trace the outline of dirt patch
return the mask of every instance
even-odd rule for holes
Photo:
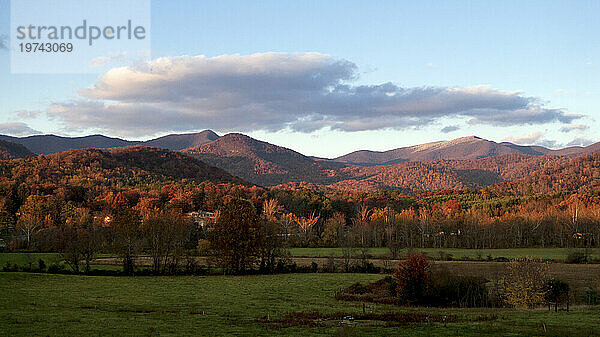
[[[456,323],[458,320],[456,315],[448,315],[417,313],[398,312],[382,313],[346,313],[340,312],[327,314],[318,312],[293,312],[285,315],[282,319],[270,320],[265,317],[261,318],[259,322],[265,324],[272,324],[281,327],[303,326],[310,327],[322,327],[352,325],[365,326],[403,326],[415,324],[438,323]]]
[[[394,296],[396,283],[392,277],[387,277],[376,282],[364,285],[360,283],[356,283],[335,294],[335,298],[339,300],[367,302],[390,304],[398,304],[396,299]]]

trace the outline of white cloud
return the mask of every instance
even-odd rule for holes
[[[572,140],[572,141],[566,144],[566,146],[580,146],[584,147],[593,144],[594,142],[593,140],[586,138],[579,137]]]
[[[535,131],[534,131],[528,135],[524,136],[514,137],[515,136],[510,136],[503,138],[503,141],[505,141],[517,144],[524,145],[531,145],[535,144],[540,141],[545,134],[545,132]]]
[[[570,125],[566,125],[560,128],[560,131],[565,133],[575,131],[585,131],[589,129],[589,127],[588,125],[580,124],[568,124]]]
[[[40,132],[31,128],[27,124],[20,122],[12,122],[10,123],[4,123],[0,124],[0,134],[5,134],[15,136],[24,136],[36,134],[40,134]]]
[[[441,130],[442,133],[448,133],[459,130],[460,128],[460,126],[456,125],[448,125],[450,126],[443,127]]]
[[[505,141],[521,145],[536,145],[543,146],[549,148],[561,148],[573,146],[580,146],[584,147],[590,145],[594,143],[594,141],[590,139],[582,137],[578,137],[567,143],[560,143],[553,140],[544,139],[546,132],[535,131],[530,134],[525,136],[515,137],[506,137],[502,139]]]
[[[185,131],[209,128],[224,131],[249,131],[260,130],[273,131],[288,129],[303,132],[309,132],[328,127],[335,130],[352,131],[387,129],[402,129],[429,125],[444,117],[466,117],[470,124],[482,124],[506,126],[555,122],[568,123],[583,116],[570,114],[562,109],[547,108],[535,98],[524,96],[520,91],[508,92],[481,86],[463,88],[429,87],[404,88],[392,83],[373,85],[352,85],[359,75],[355,64],[318,53],[291,54],[285,53],[265,53],[245,56],[237,55],[225,55],[216,57],[194,56],[167,57],[129,67],[114,68],[101,77],[94,86],[80,90],[81,99],[70,102],[58,102],[51,105],[45,113],[61,122],[68,129],[94,128],[98,130],[124,136],[140,136],[169,131]]]

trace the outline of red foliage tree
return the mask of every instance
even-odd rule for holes
[[[407,303],[415,303],[420,301],[425,293],[425,292],[431,281],[430,270],[431,265],[427,258],[421,253],[412,253],[407,259],[399,263],[398,268],[394,275],[397,285],[397,294],[400,300]]]

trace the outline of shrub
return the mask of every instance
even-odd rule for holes
[[[18,265],[14,264],[12,264],[8,261],[7,261],[5,266],[3,267],[2,271],[7,272],[11,272],[18,271]]]
[[[438,259],[441,261],[450,261],[454,260],[453,255],[453,254],[442,251],[439,251],[438,254]]]
[[[38,261],[38,269],[40,272],[44,272],[46,269],[46,264],[44,260],[40,258]]]
[[[423,254],[419,253],[412,253],[405,261],[400,262],[397,270],[394,275],[397,285],[397,295],[402,302],[417,304],[422,301],[425,292],[430,285],[430,270],[431,264]]]
[[[590,254],[585,250],[572,250],[574,251],[569,251],[565,260],[565,263],[574,264],[579,264],[588,263],[589,261]]]
[[[391,277],[387,277],[376,282],[364,285],[360,283],[353,284],[340,292],[336,293],[336,299],[343,300],[383,303],[388,304],[404,304],[408,303],[416,305],[421,305],[445,307],[455,306],[460,307],[482,307],[488,305],[488,291],[486,287],[486,280],[479,278],[454,275],[448,275],[448,273],[432,273],[428,283],[421,296],[412,299],[412,302],[408,302],[400,295],[402,290],[398,286],[397,280]]]
[[[488,293],[485,279],[467,276],[451,275],[447,273],[436,273],[432,275],[432,285],[428,290],[426,296],[423,300],[423,304],[446,307],[483,307],[487,305]]]
[[[361,262],[363,263],[353,265],[349,267],[349,272],[354,273],[370,273],[372,274],[381,272],[381,268],[377,267],[376,268],[372,262]]]
[[[588,305],[596,305],[600,304],[600,294],[599,290],[591,287],[589,287],[589,288],[585,290],[581,296],[581,298],[582,302]]]
[[[64,265],[53,263],[48,268],[48,273],[57,274],[61,274],[66,272]]]
[[[545,290],[545,298],[549,306],[553,303],[555,307],[555,311],[558,311],[558,307],[559,303],[564,301],[568,301],[568,298],[570,289],[569,284],[565,282],[558,279],[552,279],[547,282]]]
[[[396,293],[396,282],[393,278],[389,276],[376,282],[364,285],[360,283],[355,283],[339,292],[336,293],[335,298],[340,300],[381,303],[390,304],[397,304]]]

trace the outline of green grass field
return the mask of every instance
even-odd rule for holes
[[[44,260],[47,267],[53,264],[63,265],[66,269],[70,269],[63,261],[58,253],[35,253],[37,252],[27,253],[20,252],[18,253],[0,253],[0,270],[8,264],[22,266],[26,267],[31,266],[35,269],[38,265],[40,259]],[[108,270],[119,270],[120,266],[105,265],[97,264],[91,264],[91,269]],[[82,264],[81,268],[83,268]]]
[[[357,313],[363,309],[361,303],[337,301],[334,297],[335,292],[355,282],[373,282],[383,275],[353,274],[293,274],[258,276],[154,277],[98,277],[20,273],[0,273],[0,330],[2,335],[13,336],[47,335],[52,336],[121,336],[244,335],[287,335],[292,336],[325,335],[373,336],[384,335],[439,336],[491,336],[506,335],[515,336],[548,335],[592,336],[600,334],[600,307],[577,307],[571,312],[550,313],[542,309],[527,311],[507,309],[446,309],[404,308],[389,305],[367,304],[366,311],[379,313],[397,311],[414,311],[458,316],[458,323],[437,323],[395,327],[357,325],[341,328],[337,322],[326,327],[293,326],[285,327],[260,321],[266,317],[271,320],[283,317],[286,313],[316,311],[326,313],[340,312]],[[497,319],[486,321],[477,318],[497,315]],[[542,330],[545,324],[547,333]]]
[[[526,248],[504,249],[485,249],[481,250],[469,249],[436,249],[429,248],[418,250],[427,254],[434,259],[438,259],[441,251],[447,254],[452,254],[453,259],[457,260],[486,258],[489,254],[492,258],[505,257],[509,259],[528,256],[554,260],[555,261],[563,261],[566,257],[570,250],[566,248]],[[0,269],[5,266],[7,262],[24,266],[31,264],[36,266],[40,258],[43,259],[48,266],[54,263],[61,263],[61,259],[57,253],[0,253]],[[298,258],[302,257],[315,258],[320,258],[332,256],[339,257],[343,256],[343,252],[341,248],[290,248],[291,256]],[[380,258],[390,251],[386,248],[370,248],[367,253],[373,258]],[[591,259],[600,259],[600,249],[589,249]],[[115,269],[105,265],[94,264],[93,269]],[[352,255],[357,256],[361,253],[360,249],[352,249]],[[102,254],[98,257],[108,257],[113,256],[110,254]],[[402,252],[406,253],[406,249]]]
[[[505,257],[509,259],[528,256],[556,260],[564,260],[571,249],[565,248],[524,248],[502,249],[483,249],[479,250],[475,249],[431,248],[416,249],[427,254],[433,258],[438,258],[441,252],[452,254],[454,259],[461,259],[465,258],[476,259],[481,257],[485,259],[489,254],[492,258]],[[290,248],[291,255],[295,257],[319,257],[342,256],[344,251],[340,248]],[[367,252],[374,257],[385,254],[390,251],[386,248],[371,248]],[[600,249],[590,249],[591,257],[596,259],[600,259]],[[360,249],[353,249],[353,254],[360,254]]]
[[[43,259],[47,266],[54,263],[61,263],[62,260],[57,253],[0,253],[0,269],[8,263],[12,264],[16,264],[20,266],[26,266],[30,264],[34,267],[38,265],[39,259]]]

